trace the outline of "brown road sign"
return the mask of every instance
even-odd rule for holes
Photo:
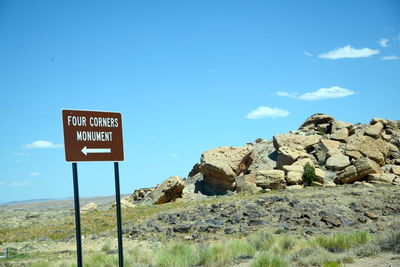
[[[124,161],[122,129],[122,118],[121,113],[94,111],[68,110],[62,110],[64,137],[64,142],[66,158],[66,162],[91,161]]]

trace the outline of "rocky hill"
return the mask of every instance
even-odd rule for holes
[[[135,204],[160,204],[170,202],[180,198],[184,200],[197,200],[210,196],[237,193],[250,194],[262,191],[277,189],[300,189],[304,187],[303,176],[304,167],[308,162],[315,170],[315,178],[311,185],[322,187],[329,187],[352,183],[400,185],[400,121],[377,118],[373,118],[369,124],[353,124],[336,120],[331,116],[323,114],[314,114],[305,121],[298,129],[285,134],[276,134],[272,140],[258,139],[254,142],[240,147],[233,147],[223,146],[203,152],[199,163],[195,164],[185,180],[177,175],[169,178],[156,187],[136,190],[128,199]]]

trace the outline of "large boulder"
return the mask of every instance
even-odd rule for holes
[[[304,158],[308,158],[309,156],[305,151],[292,149],[287,147],[281,147],[277,152],[278,154],[276,162],[276,168],[281,170],[284,165],[292,165],[292,164],[300,159]]]
[[[328,158],[328,159],[326,162],[326,168],[331,170],[336,171],[342,170],[346,167],[350,165],[350,162],[349,157],[344,155],[340,153],[338,153]]]
[[[382,123],[380,122],[378,122],[374,124],[367,127],[365,131],[365,135],[369,136],[375,139],[379,138],[381,135],[384,127]]]
[[[328,115],[323,114],[319,113],[315,113],[317,114],[314,114],[305,121],[299,128],[300,129],[312,129],[321,124],[331,123],[334,119],[334,118]]]
[[[350,140],[346,148],[346,154],[350,154],[355,151],[360,153],[364,156],[369,158],[377,162],[381,166],[385,165],[385,160],[389,152],[389,151],[393,150],[393,146],[391,144],[384,141],[380,139],[374,139],[368,136],[359,136],[351,140]]]
[[[140,201],[145,199],[156,189],[153,187],[149,188],[143,188],[135,190],[130,196],[131,200],[134,201]]]
[[[321,164],[325,163],[326,159],[335,154],[340,153],[339,149],[340,147],[340,142],[338,141],[326,139],[321,139],[319,143],[314,146],[315,153],[318,160]]]
[[[345,142],[346,143],[348,139],[349,134],[349,130],[346,128],[340,128],[342,129],[335,130],[330,136],[330,137],[332,140],[336,140],[341,142]]]
[[[98,207],[96,203],[92,202],[89,203],[80,208],[80,212],[83,213],[96,212],[98,211]]]
[[[254,147],[248,144],[247,146],[237,147],[230,147],[226,146],[217,148],[203,152],[199,163],[195,165],[189,175],[189,177],[193,176],[199,172],[203,174],[205,182],[213,185],[213,186],[222,190],[234,190],[236,185],[235,182],[235,178],[240,175],[246,173],[248,168],[252,162],[251,153]]]
[[[273,145],[273,142],[269,140],[268,141],[261,139],[257,139],[253,147],[253,149],[250,155],[252,162],[249,168],[248,167],[248,172],[253,173],[254,173],[258,170],[268,170],[273,169],[276,167],[276,163],[277,157],[278,154]]]
[[[285,176],[285,172],[281,170],[266,170],[264,171],[260,171],[256,172],[256,177],[255,182],[257,186],[262,188],[265,189],[283,189],[286,187]]]
[[[261,188],[256,186],[256,175],[255,173],[251,173],[251,174],[244,175],[237,177],[236,182],[236,192],[244,194],[253,194],[259,192]]]
[[[293,150],[304,150],[308,151],[312,149],[314,145],[318,143],[322,137],[321,135],[317,135],[291,134],[278,134],[273,136],[273,143],[276,150],[278,150],[283,147],[292,149]]]
[[[364,157],[355,161],[354,165],[351,165],[347,167],[341,172],[337,175],[341,182],[348,184],[348,183],[352,183],[355,181],[360,180],[367,177],[370,174],[382,173],[381,172],[379,165],[374,161],[368,158]]]
[[[369,174],[367,179],[369,183],[376,184],[392,184],[397,177],[395,174],[379,173],[381,174]]]
[[[184,180],[179,176],[172,176],[165,180],[162,184],[158,185],[151,195],[153,204],[162,204],[170,202],[182,197],[182,192],[185,186]]]

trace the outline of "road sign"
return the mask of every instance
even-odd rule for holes
[[[124,161],[122,129],[122,118],[121,113],[96,111],[68,110],[62,110],[64,137],[64,142],[66,158],[66,162],[91,161]]]

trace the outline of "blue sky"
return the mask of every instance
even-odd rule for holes
[[[129,193],[140,187],[153,186],[172,175],[185,176],[199,159],[202,151],[225,145],[240,146],[259,137],[271,139],[273,135],[295,129],[312,113],[327,113],[339,120],[367,123],[373,116],[399,120],[400,50],[400,1],[28,1],[0,0],[0,58],[1,126],[0,160],[2,168],[0,175],[0,202],[41,198],[63,198],[73,196],[71,163],[65,162],[61,114],[62,108],[92,110],[119,111],[123,116],[125,161],[120,164],[121,193]],[[81,196],[114,195],[113,163],[109,162],[78,163]]]

